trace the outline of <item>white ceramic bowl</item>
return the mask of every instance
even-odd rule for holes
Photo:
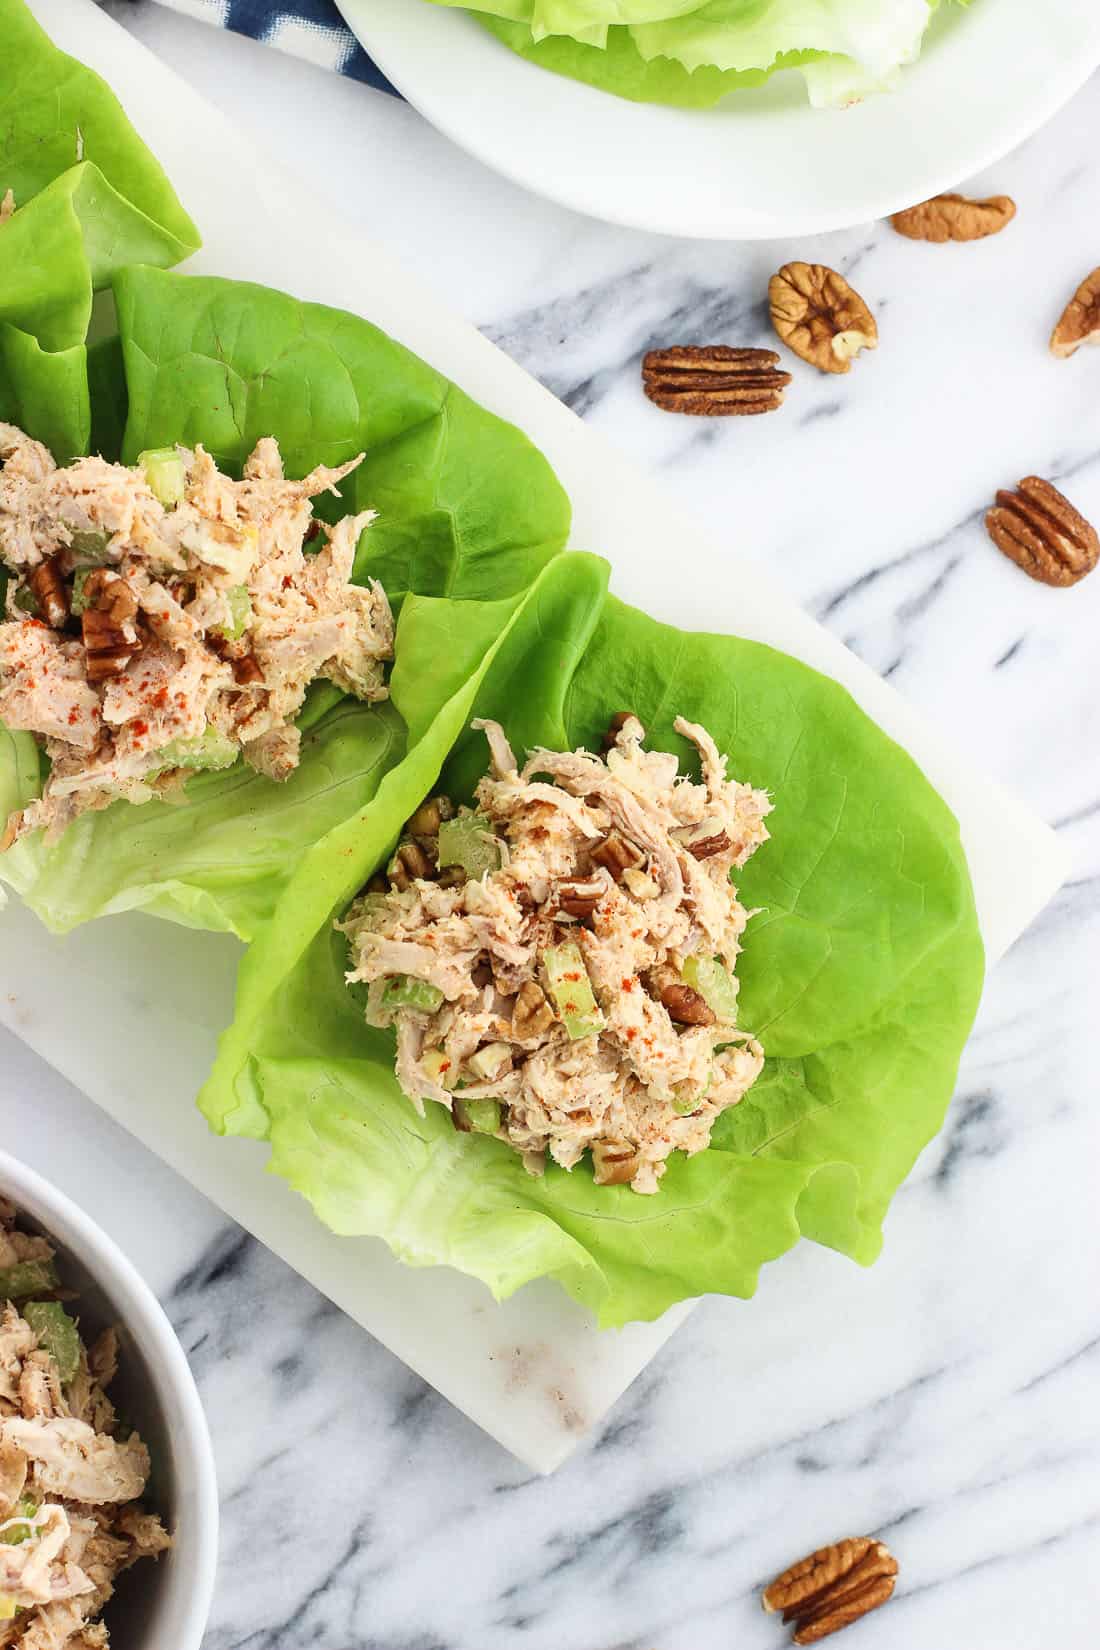
[[[492,168],[556,202],[616,223],[698,238],[767,239],[839,229],[877,219],[950,188],[997,160],[1054,114],[1100,63],[1100,0],[974,0],[966,7],[941,5],[919,61],[903,72],[898,89],[842,111],[810,109],[800,77],[787,73],[756,90],[735,94],[712,111],[684,111],[629,102],[535,67],[509,50],[465,12],[417,0],[338,0],[346,18],[371,56],[406,98],[446,135]]]
[[[217,1560],[218,1500],[213,1454],[205,1417],[188,1363],[168,1320],[151,1291],[114,1242],[64,1194],[8,1154],[0,1150],[0,1194],[12,1200],[31,1229],[39,1229],[57,1245],[64,1283],[77,1291],[80,1320],[93,1332],[114,1323],[122,1330],[119,1372],[111,1391],[149,1446],[154,1468],[145,1500],[159,1513],[174,1536],[174,1548],[154,1563],[142,1564],[124,1577],[105,1615],[119,1650],[199,1650],[209,1612]]]

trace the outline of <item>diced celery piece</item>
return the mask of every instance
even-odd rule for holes
[[[208,726],[203,733],[192,738],[170,741],[156,753],[158,761],[168,768],[173,767],[200,770],[221,770],[232,766],[241,752],[233,741],[213,727]]]
[[[436,986],[412,976],[398,975],[386,978],[380,997],[380,1007],[387,1012],[404,1008],[429,1013],[435,1012],[443,1002],[443,992]]]
[[[441,869],[453,865],[460,866],[472,880],[479,880],[486,874],[500,869],[502,859],[499,841],[493,836],[490,822],[486,816],[476,812],[457,815],[454,819],[441,821],[438,842],[438,864]]]
[[[0,623],[6,616],[6,604],[9,579],[9,575],[7,570],[4,566],[0,565]]]
[[[0,1620],[9,1620],[15,1617],[17,1607],[15,1599],[10,1595],[0,1593]]]
[[[454,1063],[441,1048],[427,1050],[421,1058],[421,1065],[431,1080],[445,1088],[453,1088],[456,1077]]]
[[[241,584],[230,587],[225,593],[230,615],[230,622],[218,628],[229,641],[238,640],[246,632],[252,616],[252,604],[247,586]]]
[[[737,1015],[737,985],[729,971],[718,958],[694,955],[685,960],[682,971],[682,976],[686,984],[700,994],[720,1022],[735,1024]]]
[[[463,1099],[457,1096],[454,1103],[460,1129],[465,1124],[468,1129],[478,1133],[494,1134],[499,1131],[501,1120],[501,1107],[498,1101],[485,1098]]]
[[[502,1042],[494,1042],[484,1046],[466,1060],[466,1065],[470,1072],[477,1078],[484,1081],[489,1081],[496,1077],[510,1056],[509,1046]]]
[[[144,470],[150,489],[161,504],[167,509],[173,508],[183,499],[185,488],[185,471],[183,461],[174,447],[147,449],[138,454],[138,462]]]
[[[578,1040],[600,1030],[606,1022],[596,1001],[581,951],[574,942],[548,948],[541,954],[550,999],[571,1040]]]
[[[59,1279],[53,1262],[48,1260],[29,1260],[15,1263],[12,1267],[0,1271],[0,1301],[11,1300],[16,1302],[56,1290],[59,1285]]]
[[[78,616],[84,612],[86,604],[85,597],[85,585],[94,568],[86,567],[77,571],[74,577],[70,603],[72,615]]]
[[[15,607],[23,612],[33,616],[39,614],[39,605],[32,591],[27,586],[23,586],[16,593],[13,599]]]
[[[103,564],[107,557],[110,536],[104,529],[77,529],[72,531],[69,549],[73,559],[77,564],[89,568]]]
[[[30,1522],[14,1523],[15,1519],[30,1520],[37,1511],[38,1505],[32,1496],[22,1496],[17,1503],[10,1519],[6,1520],[8,1528],[0,1531],[0,1544],[15,1546],[23,1543],[33,1535],[33,1526]]]
[[[80,1341],[76,1323],[58,1302],[28,1301],[22,1309],[22,1315],[35,1333],[41,1348],[50,1354],[57,1365],[61,1381],[64,1385],[73,1379],[79,1365],[80,1353]]]

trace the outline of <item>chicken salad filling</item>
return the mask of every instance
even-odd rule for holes
[[[42,826],[55,835],[80,813],[118,800],[173,799],[194,770],[226,768],[239,758],[274,780],[285,780],[298,764],[301,735],[294,724],[311,682],[321,677],[367,703],[386,697],[383,664],[393,656],[393,619],[383,587],[350,583],[358,540],[374,512],[353,513],[329,528],[313,518],[312,498],[337,486],[364,457],[287,480],[276,440],[260,439],[237,480],[221,472],[202,446],[150,450],[132,467],[89,456],[59,468],[46,448],[12,425],[0,427],[0,723],[36,735],[51,763],[41,797],[0,825],[0,848]]]
[[[690,1155],[707,1148],[716,1117],[740,1100],[763,1068],[763,1050],[737,1023],[736,957],[748,918],[731,876],[767,838],[768,795],[726,777],[726,761],[705,729],[680,717],[674,727],[700,753],[701,783],[679,773],[675,755],[644,749],[645,731],[636,717],[622,712],[611,725],[603,755],[535,749],[520,768],[499,723],[475,721],[488,740],[492,768],[477,786],[475,807],[456,809],[446,797],[430,798],[409,821],[384,876],[375,877],[338,926],[349,941],[348,985],[366,987],[366,1020],[396,1030],[396,1074],[402,1090],[422,1115],[426,1099],[447,1107],[457,1128],[497,1136],[519,1153],[530,1173],[542,1173],[547,1158],[570,1170],[590,1151],[596,1183],[655,1193],[673,1150]]]
[[[85,1345],[78,1322],[66,1308],[53,1247],[47,1238],[19,1228],[15,1207],[0,1198],[0,1650],[108,1650],[108,1629],[99,1618],[121,1572],[145,1557],[156,1557],[172,1544],[159,1518],[141,1504],[151,1466],[148,1451],[140,1437],[119,1420],[107,1391],[117,1370],[120,1341],[111,1327]]]

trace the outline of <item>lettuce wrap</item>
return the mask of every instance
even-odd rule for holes
[[[878,1254],[887,1205],[922,1148],[940,1127],[981,990],[983,957],[968,872],[955,819],[910,758],[865,716],[841,687],[788,656],[751,641],[672,630],[606,595],[606,564],[577,552],[549,564],[526,594],[500,604],[409,598],[401,612],[392,694],[416,750],[415,763],[385,777],[372,808],[338,828],[303,859],[270,924],[242,962],[236,1015],[199,1103],[214,1129],[270,1141],[270,1167],[310,1200],[321,1219],[339,1234],[375,1234],[409,1264],[448,1264],[483,1280],[499,1298],[539,1276],[552,1276],[608,1325],[655,1317],[676,1301],[707,1292],[751,1295],[761,1266],[806,1236],[869,1264]],[[771,839],[737,876],[740,898],[760,912],[749,924],[740,961],[740,1023],[762,1040],[766,1069],[742,1103],[718,1119],[709,1151],[673,1160],[656,1196],[643,1199],[625,1187],[595,1187],[588,1162],[533,1179],[502,1141],[456,1132],[446,1110],[430,1103],[420,1119],[395,1082],[393,1034],[366,1026],[361,996],[345,986],[346,940],[331,926],[394,842],[403,821],[436,784],[465,801],[487,764],[483,737],[468,728],[473,716],[500,719],[515,748],[597,746],[612,713],[631,708],[649,729],[648,744],[693,759],[671,725],[679,713],[709,728],[738,778],[772,791]]]
[[[366,460],[316,513],[331,518],[373,505],[381,514],[362,542],[354,577],[380,579],[396,609],[409,591],[468,599],[519,592],[563,546],[569,530],[569,504],[546,462],[522,433],[485,411],[414,355],[361,318],[252,285],[137,266],[112,273],[119,334],[81,355],[80,374],[103,455],[132,463],[143,448],[202,441],[222,468],[235,474],[260,435],[277,437],[289,476],[367,452]],[[0,856],[0,874],[53,931],[64,931],[101,914],[134,909],[248,939],[270,913],[300,852],[370,800],[382,776],[406,751],[403,724],[390,705],[370,707],[317,683],[299,725],[305,735],[300,766],[281,786],[238,763],[226,772],[199,774],[187,785],[185,804],[119,802],[102,812],[83,815],[51,844],[37,833]],[[32,736],[0,728],[0,818],[25,805],[41,790],[41,761]],[[0,231],[0,282],[5,239],[19,229],[21,210]],[[22,408],[23,425],[42,439],[42,426]]]

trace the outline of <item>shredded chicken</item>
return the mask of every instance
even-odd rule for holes
[[[727,779],[725,760],[704,728],[679,718],[675,730],[698,750],[703,782],[680,775],[675,755],[643,748],[644,730],[637,718],[623,714],[612,727],[607,754],[534,750],[521,770],[499,724],[483,722],[493,769],[478,785],[476,812],[437,798],[413,815],[385,878],[376,878],[339,925],[350,941],[349,983],[367,984],[367,1019],[397,1029],[397,1081],[419,1112],[427,1099],[449,1108],[457,1127],[495,1134],[516,1149],[531,1173],[542,1172],[547,1157],[569,1170],[590,1150],[596,1181],[654,1193],[674,1150],[691,1155],[708,1147],[714,1119],[741,1099],[762,1068],[763,1052],[754,1038],[736,1025],[736,959],[748,917],[730,877],[768,836],[763,820],[772,806],[765,793]]]
[[[346,516],[330,529],[313,519],[311,498],[331,490],[360,463],[362,455],[334,468],[319,466],[300,481],[285,479],[277,442],[261,439],[237,481],[222,473],[202,446],[168,450],[158,462],[128,467],[90,456],[58,468],[48,450],[11,425],[0,423],[0,561],[10,572],[0,626],[0,723],[36,734],[51,762],[42,797],[10,817],[0,848],[39,827],[55,835],[78,815],[121,798],[138,803],[175,792],[193,769],[229,766],[238,756],[271,779],[284,781],[299,763],[299,733],[293,725],[311,681],[324,677],[365,702],[384,698],[383,663],[392,657],[393,619],[382,586],[351,583],[356,547],[374,512]],[[171,468],[178,498],[162,477]]]
[[[172,1544],[158,1517],[140,1503],[151,1465],[146,1447],[136,1433],[119,1437],[112,1406],[104,1388],[116,1374],[119,1341],[113,1328],[103,1331],[88,1350],[79,1339],[76,1325],[49,1291],[32,1304],[22,1297],[35,1279],[28,1277],[28,1263],[39,1267],[38,1278],[56,1281],[53,1248],[46,1238],[19,1230],[13,1205],[0,1199],[0,1299],[14,1291],[21,1299],[7,1301],[0,1319],[0,1650],[108,1650],[108,1628],[97,1618],[112,1595],[118,1574],[140,1559],[157,1556]]]

